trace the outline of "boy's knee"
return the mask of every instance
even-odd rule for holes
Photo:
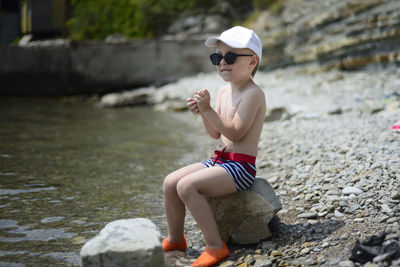
[[[192,193],[195,188],[193,184],[188,180],[183,178],[177,184],[176,188],[179,196],[182,200],[183,201],[187,200],[188,198]]]
[[[176,192],[177,182],[178,180],[174,175],[170,174],[164,178],[163,187],[163,191],[166,192],[170,191],[171,190],[175,190]]]

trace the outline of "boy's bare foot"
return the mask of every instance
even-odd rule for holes
[[[229,251],[225,244],[224,244],[222,248],[218,249],[214,249],[210,248],[207,245],[205,250],[200,256],[192,265],[194,267],[207,267],[212,266],[229,256]]]

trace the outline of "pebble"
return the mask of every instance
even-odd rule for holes
[[[271,241],[266,241],[261,244],[261,248],[264,249],[268,250],[274,247],[275,243]]]
[[[389,218],[386,222],[389,224],[395,223],[396,222],[400,222],[400,217],[391,217],[393,218]]]
[[[235,262],[231,261],[227,261],[225,262],[224,262],[218,266],[222,267],[234,267]]]
[[[395,200],[400,199],[400,192],[396,190],[394,191],[392,191],[391,196],[391,198]]]
[[[340,218],[340,217],[344,217],[344,214],[337,210],[334,211],[334,216]]]
[[[282,251],[275,251],[275,250],[271,252],[271,256],[282,256]]]
[[[255,262],[254,267],[259,267],[272,266],[272,261],[268,259],[259,259]]]
[[[304,255],[309,254],[311,250],[309,250],[311,249],[307,247],[305,248],[300,251],[300,255]]]
[[[338,264],[339,267],[354,267],[355,265],[352,261],[348,260],[344,261],[343,261]]]
[[[387,204],[383,204],[382,206],[381,204],[381,208],[383,212],[390,214],[392,211],[391,207],[390,209],[389,206]]]
[[[364,192],[360,189],[356,187],[353,187],[349,186],[351,187],[346,187],[342,189],[342,194],[347,195],[352,195],[350,194],[358,195]]]

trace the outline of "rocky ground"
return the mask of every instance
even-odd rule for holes
[[[267,178],[281,200],[283,208],[270,225],[273,234],[270,239],[250,246],[230,246],[232,255],[219,266],[289,266],[312,265],[351,266],[358,265],[348,260],[357,239],[364,240],[369,236],[385,232],[389,233],[388,238],[400,238],[400,133],[391,132],[391,127],[400,117],[400,68],[373,68],[361,71],[345,72],[334,70],[322,72],[312,66],[282,69],[270,72],[259,72],[255,79],[266,92],[269,111],[260,140],[260,151],[257,161],[259,175]],[[213,94],[221,82],[216,74],[202,74],[160,88],[155,98],[158,102],[156,108],[176,107],[175,103],[186,97],[198,88],[209,88]],[[193,219],[187,217],[187,233],[190,248],[186,254],[177,252],[167,254],[167,263],[171,266],[187,266],[202,252],[204,243]],[[391,266],[384,263],[368,263],[364,266]],[[400,260],[391,264],[399,267]]]

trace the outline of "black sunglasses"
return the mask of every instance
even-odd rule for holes
[[[216,53],[211,54],[210,57],[211,63],[214,65],[219,65],[222,59],[224,59],[226,63],[230,65],[234,63],[239,56],[252,56],[254,55],[246,54],[238,54],[231,52],[227,52],[224,57],[220,54]]]

